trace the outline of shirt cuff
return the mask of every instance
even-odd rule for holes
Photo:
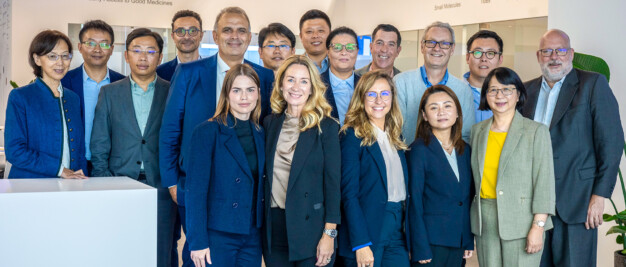
[[[59,177],[61,177],[64,167],[64,166],[61,165],[61,166],[57,175]]]
[[[353,252],[357,250],[365,247],[373,245],[372,244],[372,242],[369,242],[363,245],[358,246],[352,249]]]
[[[174,187],[178,185],[175,185],[177,184],[173,185],[169,187],[168,188],[168,189]]]

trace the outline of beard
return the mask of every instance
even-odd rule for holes
[[[541,64],[541,68],[542,74],[546,81],[554,83],[559,81],[568,74],[572,70],[573,66],[571,61],[566,61],[566,62],[559,60],[552,60],[548,62],[546,62]],[[549,64],[561,64],[561,69],[555,72],[551,72],[549,68]]]
[[[197,46],[196,46],[194,41],[192,40],[182,40],[177,46],[177,48],[180,52],[185,53],[191,53],[198,49],[199,45]]]

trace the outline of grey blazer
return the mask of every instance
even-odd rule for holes
[[[497,212],[500,238],[504,240],[512,240],[526,237],[532,225],[534,214],[555,214],[555,192],[554,171],[552,157],[552,150],[548,128],[544,125],[523,117],[520,113],[516,112],[508,132],[500,157],[498,169],[496,190]],[[476,192],[470,211],[472,233],[480,237],[482,228],[480,196],[482,177],[484,166],[487,142],[493,119],[492,117],[473,126],[470,137],[472,150],[471,163]],[[547,230],[552,228],[552,220],[548,217],[545,228]]]
[[[99,96],[95,112],[92,134],[90,145],[92,156],[91,160],[93,167],[92,176],[127,176],[134,179],[138,178],[140,172],[141,162],[143,162],[148,184],[157,188],[161,187],[158,152],[159,132],[170,83],[158,77],[156,82],[154,96],[146,127],[142,136],[135,114],[132,97],[130,78],[127,77],[121,80],[102,87]]]

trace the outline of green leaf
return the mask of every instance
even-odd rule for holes
[[[575,52],[573,60],[573,67],[579,69],[589,71],[597,72],[602,74],[610,81],[610,70],[608,64],[601,58],[594,56],[586,54]]]
[[[622,235],[618,235],[616,238],[616,243],[619,244],[624,244],[624,236]]]
[[[603,215],[603,220],[606,221],[606,222],[615,220],[617,217],[616,215],[604,214]]]
[[[626,226],[619,226],[615,225],[617,226],[613,226],[607,231],[606,235],[613,234],[613,233],[626,234]]]
[[[13,88],[14,89],[19,87],[17,83],[11,80],[10,83]]]
[[[626,249],[625,249],[620,252],[622,255],[626,255]]]

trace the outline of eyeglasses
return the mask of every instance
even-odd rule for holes
[[[556,49],[542,49],[538,50],[541,54],[544,57],[548,57],[552,56],[553,52],[555,52],[557,56],[565,56],[571,48],[560,48]]]
[[[98,42],[90,41],[81,42],[83,43],[81,44],[85,45],[91,49],[93,49],[98,46],[102,49],[105,50],[107,50],[111,48],[111,44],[104,42],[96,43]]]
[[[137,56],[144,54],[142,55],[147,55],[148,57],[152,57],[156,56],[159,52],[160,51],[152,50],[147,50],[133,49],[128,51]]]
[[[472,54],[475,59],[479,59],[484,55],[485,55],[487,59],[492,59],[497,55],[501,55],[502,53],[503,52],[489,51],[482,51],[477,50],[473,51],[468,51],[469,54]]]
[[[49,60],[54,62],[55,61],[59,61],[57,60],[61,59],[64,61],[68,61],[72,59],[72,54],[69,53],[60,55],[52,53],[48,53],[50,54],[45,55]]]
[[[492,88],[487,90],[487,94],[492,97],[497,96],[498,92],[500,92],[505,96],[509,96],[513,94],[513,92],[517,89],[514,87],[510,87],[512,88],[504,88],[500,89],[496,88]]]
[[[177,28],[177,29],[173,31],[178,37],[184,37],[186,33],[187,34],[192,37],[197,36],[199,33],[200,31],[201,30],[195,27],[192,27],[188,29],[181,28]]]
[[[451,42],[442,41],[440,42],[432,40],[424,40],[423,42],[426,47],[429,48],[435,48],[435,47],[438,43],[441,49],[449,49],[454,44]]]
[[[283,51],[287,51],[291,49],[291,46],[285,44],[279,45],[275,45],[271,44],[269,45],[263,46],[263,48],[267,48],[271,50],[276,49],[274,48],[279,48],[279,50]]]
[[[337,43],[329,45],[329,48],[336,52],[341,52],[344,48],[345,46],[346,51],[350,53],[355,52],[358,48],[357,49],[357,44],[353,43],[349,43],[345,45]]]
[[[389,100],[391,96],[391,92],[387,90],[383,91],[382,91],[379,93],[371,91],[369,91],[365,93],[365,97],[368,102],[374,102],[379,95],[381,99],[381,100],[385,101],[385,102]]]

